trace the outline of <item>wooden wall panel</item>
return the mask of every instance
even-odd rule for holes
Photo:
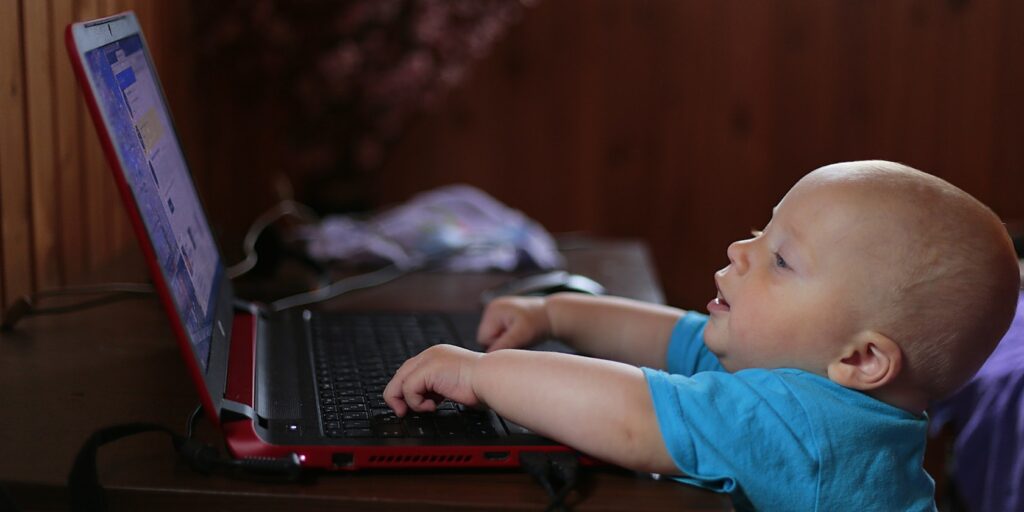
[[[53,140],[54,128],[54,92],[52,76],[52,30],[50,4],[43,2],[24,2],[23,7],[23,27],[43,27],[47,30],[26,30],[24,34],[25,77],[27,106],[28,162],[30,177],[32,223],[34,244],[35,282],[39,288],[54,288],[60,281],[57,253],[57,238],[59,226],[57,219],[57,202],[54,194],[57,189],[55,155]]]
[[[135,8],[152,44],[161,44],[163,35],[187,31],[189,24],[187,2],[156,2],[141,0],[0,0],[0,205],[0,306],[5,307],[18,297],[29,292],[82,282],[95,269],[136,244],[106,161],[71,68],[64,41],[65,26],[72,21],[96,18]],[[175,75],[189,72],[188,68],[164,65],[180,48],[153,55],[162,75],[187,84],[188,80]]]
[[[0,125],[0,198],[0,237],[2,241],[2,252],[0,260],[4,269],[1,294],[5,303],[12,298],[33,290],[33,247],[29,193],[30,189],[26,147],[26,92],[24,86],[24,48],[22,42],[21,9],[20,3],[12,0],[0,0],[0,114],[2,118]]]
[[[51,64],[55,96],[54,103],[54,135],[51,140],[56,158],[57,193],[55,200],[58,213],[58,269],[61,283],[65,283],[83,274],[88,267],[85,257],[86,251],[86,218],[83,214],[84,192],[81,159],[81,127],[86,124],[84,105],[65,48],[63,27],[76,19],[74,0],[56,0],[51,3]]]

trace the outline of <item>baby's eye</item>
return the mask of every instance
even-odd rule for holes
[[[755,238],[760,236],[763,232],[762,230],[756,229],[751,229],[750,234]]]
[[[782,269],[788,268],[788,265],[783,257],[778,253],[774,253],[775,259],[775,265],[779,268],[784,268]]]

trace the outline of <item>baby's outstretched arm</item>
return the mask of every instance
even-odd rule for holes
[[[672,330],[685,311],[674,308],[616,297],[595,297],[572,293],[562,293],[543,298],[507,297],[492,302],[485,311],[478,333],[478,340],[491,351],[504,348],[521,348],[542,337],[549,336],[563,340],[582,353],[601,358],[660,369],[665,367],[665,355]]]
[[[503,350],[482,354],[447,345],[438,345],[405,362],[385,389],[384,398],[397,414],[404,415],[410,411],[432,411],[443,397],[471,406],[486,405],[499,414],[540,434],[568,445],[602,460],[635,470],[674,474],[678,472],[664,445],[644,375],[638,368],[625,364],[565,354],[511,350]]]

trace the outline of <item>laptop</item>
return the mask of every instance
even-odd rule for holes
[[[489,410],[473,410],[445,401],[435,413],[396,417],[384,403],[380,393],[396,369],[407,358],[433,343],[452,343],[480,350],[474,339],[479,314],[392,313],[376,312],[353,314],[317,312],[299,308],[269,313],[236,298],[187,166],[158,77],[136,17],[130,12],[98,20],[71,24],[66,31],[67,48],[122,197],[187,368],[209,420],[222,431],[231,454],[238,460],[298,460],[301,467],[343,470],[370,468],[455,467],[518,467],[521,453],[571,450],[502,419]]]

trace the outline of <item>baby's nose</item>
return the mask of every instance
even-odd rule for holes
[[[748,259],[747,255],[748,241],[739,241],[731,243],[727,250],[727,255],[731,266],[735,269],[737,273],[742,274],[746,272],[748,265]]]

